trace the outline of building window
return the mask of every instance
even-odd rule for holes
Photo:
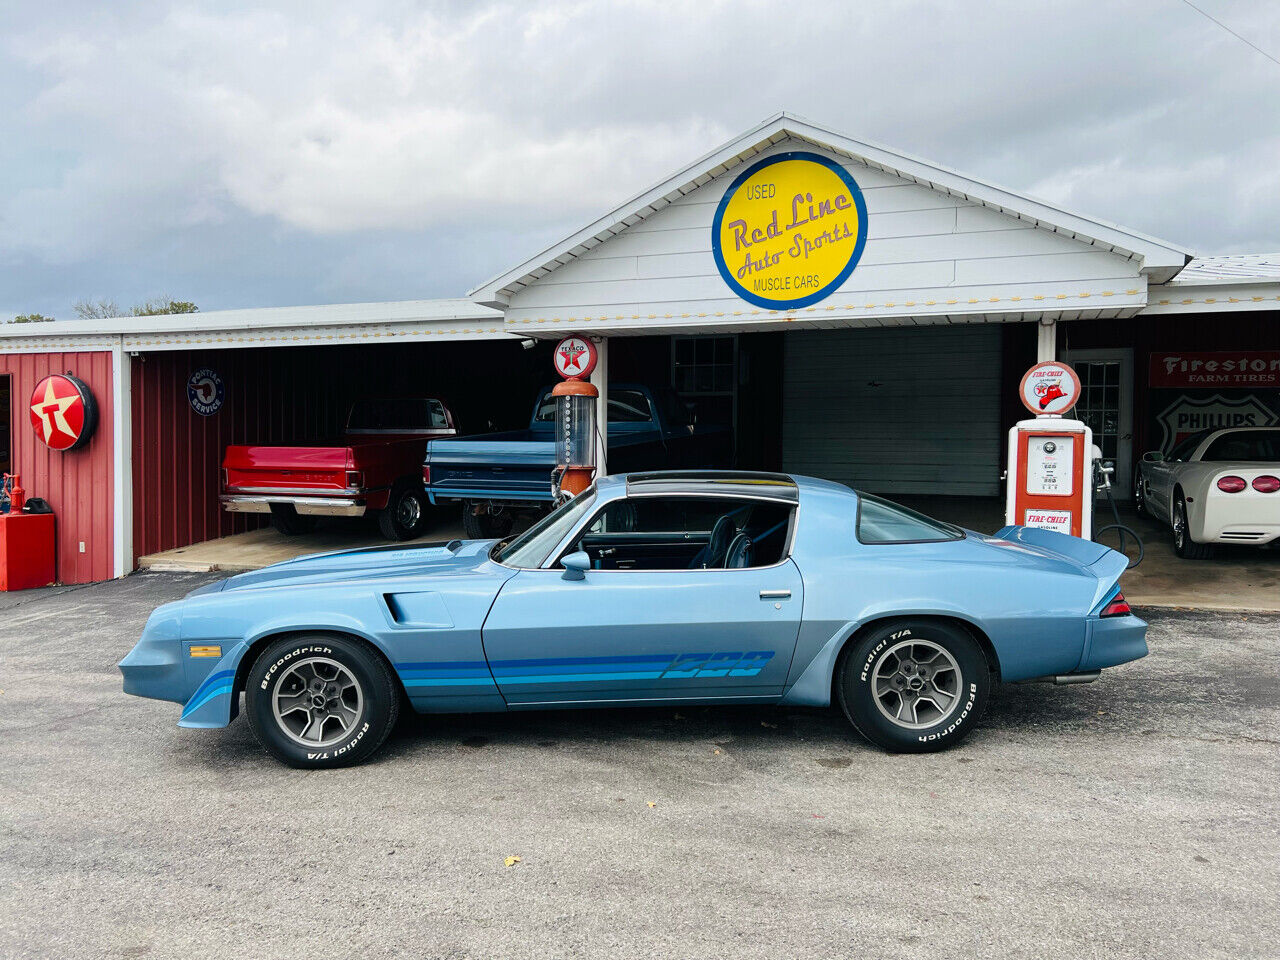
[[[678,336],[672,338],[672,386],[689,405],[699,422],[732,425],[734,418],[737,378],[737,337],[730,336]]]

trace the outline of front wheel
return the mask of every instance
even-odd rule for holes
[[[1135,471],[1133,485],[1133,499],[1135,512],[1139,517],[1150,516],[1147,506],[1144,485],[1144,479],[1140,470]]]
[[[975,640],[962,628],[937,620],[903,619],[878,626],[850,644],[843,657],[837,683],[840,704],[849,720],[862,735],[880,747],[895,752],[929,752],[943,749],[961,741],[978,721],[986,705],[992,680],[985,656]]]
[[[251,728],[262,746],[287,765],[302,768],[331,768],[363,762],[380,747],[396,723],[400,702],[395,684],[384,662],[362,645],[350,639],[325,636],[285,638],[269,645],[250,668],[245,687],[246,711]]]

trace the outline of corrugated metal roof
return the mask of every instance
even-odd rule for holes
[[[1280,253],[1225,256],[1196,257],[1169,283],[1174,284],[1186,284],[1225,281],[1258,280],[1262,281],[1280,279]]]

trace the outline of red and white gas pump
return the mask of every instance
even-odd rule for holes
[[[553,362],[556,370],[564,380],[553,388],[551,394],[555,399],[556,465],[552,480],[553,495],[558,502],[576,495],[589,487],[595,474],[597,462],[596,440],[598,432],[596,419],[599,390],[586,381],[595,367],[598,358],[595,346],[586,337],[570,336],[559,342],[553,354]]]
[[[1009,432],[1006,508],[1006,523],[1056,531],[1087,539],[1092,536],[1093,468],[1094,447],[1091,429],[1082,421],[1064,418],[1080,398],[1080,382],[1073,369],[1061,362],[1047,361],[1032,366],[1023,377],[1019,390],[1022,402],[1036,417],[1018,422]]]

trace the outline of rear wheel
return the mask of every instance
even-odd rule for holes
[[[485,505],[478,505],[468,502],[464,504],[462,520],[464,531],[468,539],[499,539],[507,536],[513,528],[514,519],[509,511],[503,510],[496,514],[490,513]]]
[[[1174,503],[1172,523],[1174,538],[1175,553],[1182,559],[1206,559],[1211,557],[1213,553],[1213,544],[1198,543],[1191,538],[1184,496],[1179,492]]]
[[[271,515],[271,524],[276,531],[284,535],[289,536],[304,534],[314,530],[317,522],[316,516],[299,514],[293,504],[281,503],[271,503],[270,507]]]
[[[962,628],[940,621],[904,618],[874,628],[846,648],[837,682],[839,701],[848,719],[864,737],[885,749],[896,752],[928,752],[944,749],[962,740],[977,723],[985,707],[992,681],[986,659],[976,641]]]
[[[425,529],[426,507],[426,497],[419,484],[408,480],[401,480],[394,485],[390,493],[387,506],[379,513],[379,526],[383,536],[390,540],[402,541],[413,539],[421,535]]]
[[[1146,502],[1146,496],[1144,488],[1144,480],[1140,469],[1135,471],[1133,486],[1133,494],[1134,508],[1137,515],[1141,517],[1149,515]]]
[[[285,638],[269,645],[250,668],[245,688],[246,712],[256,738],[273,756],[292,767],[326,768],[350,765],[365,760],[380,747],[396,723],[400,704],[398,691],[385,663],[361,644],[345,638],[318,636]]]

